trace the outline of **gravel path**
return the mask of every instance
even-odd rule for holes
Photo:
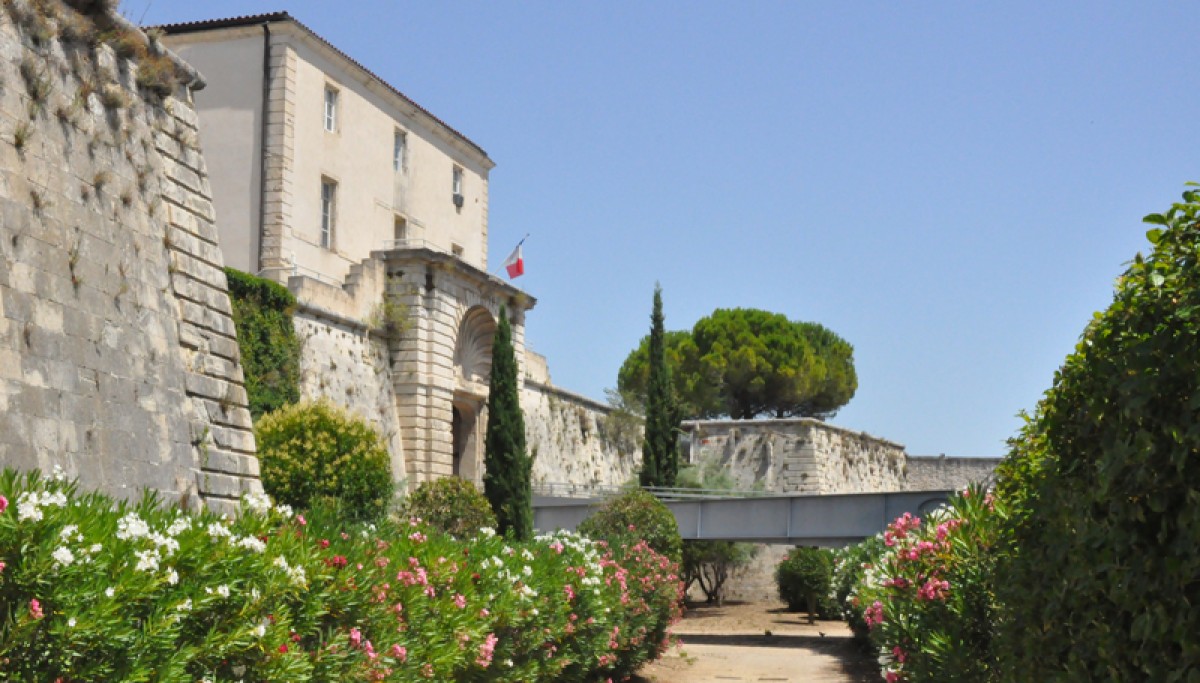
[[[643,669],[639,676],[642,683],[819,682],[876,683],[881,680],[870,658],[853,643],[849,629],[843,622],[819,621],[813,625],[807,624],[807,615],[787,612],[782,603],[732,603],[720,608],[698,605],[691,606],[674,631],[684,643],[682,649],[673,649],[658,662]]]

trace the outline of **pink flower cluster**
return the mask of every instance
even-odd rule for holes
[[[908,532],[919,528],[921,524],[921,519],[906,511],[902,516],[896,519],[893,523],[889,525],[888,530],[884,534],[884,541],[886,546],[890,547],[894,546],[897,541],[906,538]]]
[[[917,599],[927,601],[944,600],[949,591],[950,585],[948,581],[938,579],[934,577],[927,580],[923,586],[918,590]]]
[[[876,601],[864,611],[864,620],[868,627],[871,628],[884,622],[883,606],[880,601]]]

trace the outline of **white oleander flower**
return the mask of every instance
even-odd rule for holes
[[[52,557],[59,565],[68,566],[72,564],[75,560],[74,554],[67,548],[63,546],[60,546],[52,553]]]
[[[207,532],[211,538],[230,537],[231,533],[225,525],[220,523],[215,522],[209,524],[207,527]]]
[[[167,582],[171,585],[177,585],[179,580],[179,576],[177,572],[172,568],[168,570],[167,578]]]
[[[109,587],[104,590],[106,597],[113,598],[115,594],[115,590],[113,587]]]
[[[222,584],[215,590],[219,595],[224,598],[228,598],[230,595],[230,588],[226,585]]]
[[[150,533],[149,525],[135,513],[132,512],[127,514],[118,521],[118,530],[115,535],[119,539],[126,540],[148,536]]]

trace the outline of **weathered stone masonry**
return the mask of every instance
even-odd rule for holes
[[[31,40],[6,12],[0,12],[0,427],[0,465],[21,469],[62,467],[84,485],[128,498],[149,487],[169,499],[231,511],[242,491],[259,490],[257,460],[204,162],[190,93],[204,85],[195,72],[176,60],[183,86],[164,100],[143,96],[136,87],[137,64],[115,57],[110,48]]]

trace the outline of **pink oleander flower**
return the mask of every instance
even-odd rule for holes
[[[892,652],[894,657],[897,662],[902,663],[906,662],[907,657],[907,653],[899,646],[894,646]]]
[[[456,606],[460,609],[465,609],[467,601],[465,597],[461,594],[455,594],[453,601]]]
[[[883,607],[881,601],[876,601],[864,611],[864,620],[868,627],[871,628],[884,622]]]
[[[407,660],[407,651],[405,647],[398,644],[394,644],[391,649],[391,655],[400,662],[403,663]]]
[[[8,500],[4,495],[0,494],[0,514],[4,513],[8,506]]]
[[[305,518],[302,514],[297,514],[296,519],[297,523],[301,526],[306,526],[307,522]]]
[[[358,649],[361,645],[362,641],[362,635],[360,631],[357,627],[350,628],[349,637],[351,647]]]
[[[491,664],[495,648],[499,638],[493,633],[489,633],[485,640],[479,647],[479,655],[475,662],[482,667],[487,668]]]
[[[899,673],[895,671],[888,671],[885,675],[885,681],[888,683],[897,683],[901,681],[901,677]]]
[[[39,601],[35,598],[30,600],[29,609],[31,615],[33,619],[40,619],[44,618],[44,613]]]

